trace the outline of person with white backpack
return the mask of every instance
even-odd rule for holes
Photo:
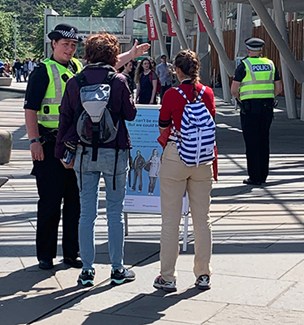
[[[160,133],[168,133],[168,138],[164,150],[160,170],[160,181],[162,224],[160,246],[160,275],[155,279],[153,287],[169,292],[176,291],[176,273],[175,266],[179,252],[179,228],[182,212],[182,206],[183,196],[188,192],[191,215],[193,222],[195,242],[194,274],[196,279],[195,285],[198,289],[205,290],[210,289],[212,239],[210,217],[210,194],[212,187],[212,162],[214,158],[215,134],[215,103],[212,88],[202,85],[199,81],[200,62],[196,53],[190,50],[182,50],[177,54],[174,64],[176,75],[180,83],[179,87],[169,89],[164,95],[159,117],[159,125]]]
[[[135,280],[135,273],[124,266],[124,224],[123,205],[126,189],[126,182],[129,165],[129,151],[131,144],[126,122],[134,120],[137,112],[125,76],[117,73],[114,67],[120,63],[121,56],[117,36],[104,32],[96,34],[92,34],[86,39],[84,49],[84,58],[87,63],[84,69],[78,74],[68,80],[60,108],[59,127],[56,141],[55,156],[60,159],[66,168],[73,168],[76,174],[80,198],[79,242],[80,254],[83,265],[77,282],[84,286],[93,286],[95,275],[95,223],[98,216],[99,188],[100,177],[104,178],[108,236],[108,247],[111,266],[111,283],[115,285]],[[145,46],[138,51],[134,48],[133,52],[134,56],[148,48]]]

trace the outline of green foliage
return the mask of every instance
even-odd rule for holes
[[[28,57],[40,57],[43,55],[44,37],[44,12],[45,8],[52,8],[61,15],[72,16],[91,16],[115,17],[126,8],[135,7],[144,2],[144,0],[53,0],[49,1],[43,0],[0,0],[0,59],[7,58],[14,59],[14,40],[16,39],[17,56],[22,59]],[[16,35],[14,32],[16,26]],[[17,18],[13,18],[16,14]]]
[[[8,13],[2,12],[0,10],[0,59],[4,60],[4,59],[13,57],[14,55],[14,24],[13,22],[14,18],[12,13]],[[16,36],[17,38],[17,33]]]

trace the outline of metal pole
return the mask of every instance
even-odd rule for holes
[[[222,61],[229,76],[233,76],[235,69],[234,64],[228,57],[225,51],[216,34],[214,29],[209,20],[204,10],[201,5],[200,0],[191,0],[195,8],[195,9],[203,23],[210,38],[218,54]]]
[[[248,0],[254,9],[261,19],[268,33],[272,39],[274,43],[280,52],[285,61],[295,78],[299,83],[303,83],[304,79],[304,66],[303,62],[297,61],[286,43],[283,39],[270,16],[267,11],[261,0]]]
[[[219,39],[219,40],[223,47],[224,47],[224,41],[223,34],[221,26],[220,11],[219,1],[217,0],[212,0],[212,8],[214,21],[214,25],[216,32],[216,34]],[[224,101],[228,103],[229,102],[231,102],[231,95],[228,76],[226,72],[225,67],[220,56],[219,61],[220,71],[222,87]]]
[[[160,23],[158,17],[156,9],[153,0],[149,0],[149,2],[153,17],[159,40],[159,41],[161,52],[162,53],[166,55],[168,58],[168,55],[166,45],[164,41],[163,34]]]
[[[178,21],[182,32],[185,40],[186,39],[187,39],[186,27],[185,22],[184,8],[183,3],[182,1],[177,1],[178,13]]]
[[[175,30],[182,49],[188,49],[189,47],[185,38],[182,32],[179,24],[176,18],[172,8],[171,4],[169,0],[164,0],[165,6],[169,15]],[[182,0],[178,0],[180,1]]]
[[[251,5],[247,4],[237,4],[237,21],[236,30],[235,51],[235,58],[245,57],[247,54],[247,50],[245,44],[245,40],[250,37],[252,36],[252,9]]]
[[[295,95],[294,88],[294,79],[284,59],[280,52],[281,65],[282,71],[282,75],[284,86],[284,90],[286,103],[287,113],[288,118],[293,119],[297,118],[297,112]],[[283,0],[273,0],[273,4],[275,15],[275,20],[277,27],[286,43],[288,42],[288,38],[286,28],[286,24],[285,17],[283,9]]]

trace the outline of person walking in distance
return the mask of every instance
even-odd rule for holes
[[[270,59],[261,56],[263,47],[265,43],[261,38],[250,38],[245,41],[248,53],[248,56],[244,58],[236,69],[233,81],[231,87],[231,92],[238,102],[241,108],[240,115],[241,123],[246,150],[247,168],[249,178],[243,180],[243,183],[249,185],[260,185],[266,182],[269,172],[269,155],[270,151],[269,138],[269,132],[273,117],[274,99],[282,90],[282,85],[278,69]]]
[[[177,145],[181,136],[182,118],[185,111],[185,104],[191,103],[204,108],[203,120],[209,120],[215,129],[213,118],[215,114],[215,103],[212,88],[203,85],[199,82],[200,68],[200,60],[195,52],[188,50],[182,50],[176,56],[174,63],[176,75],[180,83],[178,89],[170,88],[164,95],[159,117],[159,123],[160,133],[167,132],[167,128],[170,128],[170,134],[163,153],[160,170],[160,192],[162,221],[160,245],[160,275],[155,279],[153,287],[169,292],[176,291],[176,272],[175,267],[179,251],[179,228],[182,212],[183,197],[187,191],[189,198],[189,202],[194,229],[195,240],[194,244],[195,252],[193,271],[196,279],[195,284],[198,289],[205,290],[209,289],[211,285],[210,281],[211,269],[210,263],[212,248],[212,241],[210,215],[210,194],[212,187],[212,166],[214,141],[210,142],[208,154],[204,160],[189,166],[182,160]],[[199,148],[202,142],[197,143],[191,143],[192,148]],[[194,137],[195,141],[205,136]]]
[[[163,96],[166,91],[170,88],[171,88],[173,79],[173,69],[172,64],[167,62],[167,59],[166,55],[162,55],[161,58],[161,63],[159,63],[156,67],[156,72],[160,80],[161,85],[160,100],[162,101]]]

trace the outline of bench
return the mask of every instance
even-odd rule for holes
[[[8,163],[10,159],[12,146],[12,134],[8,131],[4,130],[0,130],[0,165]]]
[[[12,80],[12,78],[10,77],[0,77],[0,87],[3,86],[11,86]]]

